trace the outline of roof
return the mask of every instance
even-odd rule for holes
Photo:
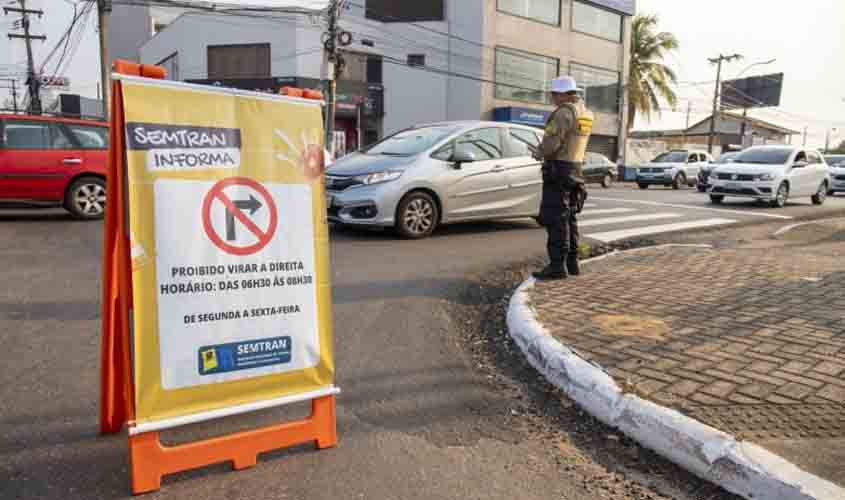
[[[670,137],[672,136],[693,135],[688,132],[703,124],[707,123],[711,120],[712,114],[706,118],[692,125],[687,129],[648,130],[644,131],[631,131],[631,138]],[[746,116],[746,121],[754,127],[766,129],[785,135],[796,135],[802,132],[790,129],[756,118],[750,116]],[[734,119],[739,120],[743,119],[742,115],[729,112],[722,112],[721,115]]]
[[[87,119],[74,118],[63,116],[45,114],[39,115],[34,115],[19,113],[0,113],[0,119],[24,120],[41,121],[52,122],[73,123],[83,125],[91,125],[95,126],[108,127],[109,123],[104,121]]]

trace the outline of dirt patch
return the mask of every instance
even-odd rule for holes
[[[616,337],[634,337],[655,340],[663,340],[670,331],[669,325],[665,321],[655,318],[630,315],[610,315],[604,314],[591,317],[591,321],[605,334]]]

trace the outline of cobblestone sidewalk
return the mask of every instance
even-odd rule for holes
[[[622,387],[663,405],[673,407],[705,423],[748,440],[760,442],[775,439],[845,439],[845,242],[828,242],[811,245],[764,248],[757,246],[717,249],[694,247],[660,247],[617,255],[588,264],[580,277],[560,282],[537,283],[530,300],[540,322],[563,343],[604,367]]]

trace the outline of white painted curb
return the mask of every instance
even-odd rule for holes
[[[528,291],[536,284],[533,278],[524,282],[516,291],[510,301],[507,317],[508,331],[530,362],[548,381],[565,392],[591,415],[607,425],[618,429],[629,437],[698,476],[746,499],[787,500],[845,500],[845,489],[800,469],[782,458],[752,443],[737,441],[733,436],[703,424],[676,411],[623,392],[613,379],[598,366],[581,358],[576,352],[557,341],[538,321],[528,302]],[[594,262],[623,252],[616,252],[582,263]],[[710,247],[706,245],[662,245],[667,246]],[[635,251],[658,248],[649,247]]]

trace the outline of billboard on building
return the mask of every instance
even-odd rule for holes
[[[780,105],[784,74],[778,73],[751,77],[723,82],[721,90],[721,107],[728,109],[740,109],[764,107],[776,107]]]

